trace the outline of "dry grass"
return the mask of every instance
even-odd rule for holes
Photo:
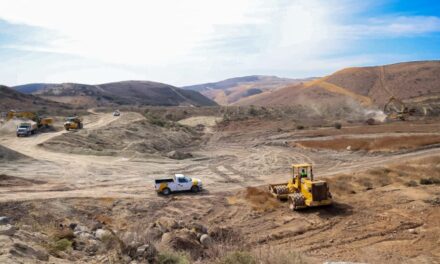
[[[399,137],[395,136],[389,136],[377,138],[351,138],[343,137],[335,139],[325,140],[312,140],[296,142],[295,144],[306,148],[319,149],[329,149],[338,151],[347,149],[348,146],[354,151],[361,150],[373,152],[382,152],[403,150],[414,149],[440,143],[440,136],[403,136]]]
[[[332,193],[338,195],[352,194],[386,186],[392,184],[396,184],[409,187],[416,187],[420,184],[436,184],[440,183],[440,157],[428,157],[430,158],[415,159],[402,163],[392,164],[386,167],[379,167],[363,172],[347,175],[341,175],[328,179]]]

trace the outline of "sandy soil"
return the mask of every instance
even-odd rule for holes
[[[184,219],[196,217],[209,226],[227,225],[240,232],[249,248],[274,247],[281,250],[293,248],[316,260],[366,261],[370,263],[380,263],[385,259],[390,263],[436,263],[439,259],[438,200],[440,192],[438,185],[410,187],[406,185],[410,180],[418,181],[422,176],[439,172],[438,161],[428,159],[440,155],[439,147],[420,148],[416,147],[396,152],[370,153],[363,151],[340,151],[308,149],[293,146],[291,142],[310,138],[309,131],[285,129],[277,132],[276,126],[270,129],[258,127],[242,130],[224,128],[220,131],[204,134],[200,144],[186,148],[195,155],[192,159],[174,160],[158,155],[142,156],[135,153],[116,156],[83,155],[52,151],[41,145],[61,135],[66,140],[80,131],[63,131],[43,133],[25,138],[16,138],[14,134],[1,133],[0,145],[31,158],[1,164],[0,172],[6,183],[0,186],[0,203],[4,206],[11,204],[41,206],[41,200],[51,203],[64,203],[64,211],[71,207],[92,204],[99,207],[101,199],[110,199],[118,202],[106,214],[113,222],[117,230],[125,220],[125,229],[132,227],[129,223],[135,211],[143,218],[148,216],[149,222],[162,215]],[[328,178],[334,186],[336,205],[329,208],[308,210],[302,214],[289,212],[286,204],[270,200],[266,193],[247,187],[287,181],[291,163],[313,162],[315,174],[319,177]],[[152,188],[153,179],[171,175],[175,173],[183,173],[200,178],[204,181],[207,190],[200,196],[177,195],[172,199],[157,197]],[[85,118],[83,133],[101,133],[116,123],[128,125],[136,124],[142,119],[141,115],[125,113],[116,118],[109,113],[93,113]],[[404,169],[412,172],[420,166],[428,169],[423,174],[402,178],[395,166],[414,163],[418,166]],[[385,129],[380,125],[376,131],[368,126],[368,132],[373,138],[378,133],[391,133],[393,124]],[[405,131],[405,136],[416,134],[423,130],[424,124],[416,124],[417,131]],[[340,136],[341,131],[333,129],[337,135],[327,132],[322,140]],[[389,182],[378,181],[376,174],[389,178]],[[63,217],[58,205],[52,215]],[[431,132],[432,124],[426,124],[426,132]],[[129,212],[136,206],[145,208]],[[353,184],[342,185],[348,181]]]

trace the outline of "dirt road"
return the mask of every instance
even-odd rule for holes
[[[29,186],[17,186],[0,190],[0,201],[11,200],[25,200],[70,197],[146,197],[156,196],[151,186],[153,178],[169,176],[175,173],[183,173],[203,179],[210,193],[260,185],[270,182],[282,182],[288,179],[290,164],[306,162],[315,164],[315,173],[322,177],[328,177],[335,174],[352,172],[380,166],[398,160],[435,155],[440,154],[440,149],[436,148],[392,154],[368,154],[357,152],[338,152],[322,150],[318,151],[267,144],[271,142],[280,142],[277,138],[258,138],[239,143],[210,140],[206,145],[193,150],[194,158],[186,160],[174,160],[157,156],[142,158],[135,156],[104,156],[82,155],[54,152],[40,146],[43,143],[62,134],[74,135],[77,131],[64,131],[44,133],[25,138],[18,138],[11,134],[0,136],[0,144],[15,151],[31,157],[32,161],[5,163],[0,167],[0,173],[26,179],[37,179],[45,183]],[[134,114],[115,117],[108,113],[93,113],[84,119],[84,130],[89,134],[98,133],[102,129],[107,129],[112,122],[132,123],[143,119],[142,115]]]

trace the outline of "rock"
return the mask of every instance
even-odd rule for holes
[[[166,217],[161,217],[156,221],[156,225],[159,229],[159,230],[163,232],[163,233],[168,232],[172,230],[180,228],[180,227],[176,220]]]
[[[10,253],[13,255],[17,256],[30,258],[35,259],[37,259],[41,261],[48,261],[49,257],[48,253],[43,250],[36,247],[31,247],[22,243],[14,243],[13,247],[10,249]]]
[[[190,153],[178,151],[172,151],[168,153],[166,155],[168,158],[181,160],[184,159],[191,158],[194,156]]]
[[[197,232],[199,233],[206,234],[208,233],[208,229],[204,226],[201,224],[197,223],[193,223],[191,226],[191,230],[192,229]]]
[[[137,248],[136,253],[136,259],[140,259],[138,260],[144,259],[148,261],[150,263],[154,262],[157,256],[158,252],[154,246],[155,245],[149,244],[145,244]]]
[[[73,232],[89,232],[89,231],[88,227],[80,225],[76,225],[73,230],[75,231]]]
[[[346,150],[350,151],[351,150],[351,146],[347,146]]]
[[[126,255],[122,256],[122,262],[125,263],[131,263],[132,261],[131,257]]]
[[[110,231],[102,229],[97,229],[95,232],[95,237],[100,240],[102,240],[106,237],[110,237],[112,235]]]
[[[95,238],[91,233],[87,232],[74,232],[75,237],[82,239],[95,239]]]
[[[10,223],[10,218],[5,216],[0,216],[0,225],[5,225]]]
[[[200,238],[200,242],[203,246],[208,247],[212,245],[212,240],[210,236],[206,234],[203,234]]]
[[[418,234],[417,230],[413,229],[409,229],[408,232],[412,234]]]
[[[0,235],[2,235],[11,236],[15,234],[16,230],[16,229],[13,225],[7,224],[5,225],[0,225]]]
[[[185,251],[190,254],[192,258],[196,259],[200,258],[203,251],[203,247],[199,242],[195,233],[185,228],[186,229],[175,230],[172,232],[166,233],[162,236],[161,247],[168,248],[175,251]]]

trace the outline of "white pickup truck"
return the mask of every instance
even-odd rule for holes
[[[154,187],[157,193],[167,195],[171,194],[173,192],[190,191],[196,193],[202,190],[202,181],[198,179],[188,177],[182,174],[175,174],[175,176],[171,178],[156,179]]]

